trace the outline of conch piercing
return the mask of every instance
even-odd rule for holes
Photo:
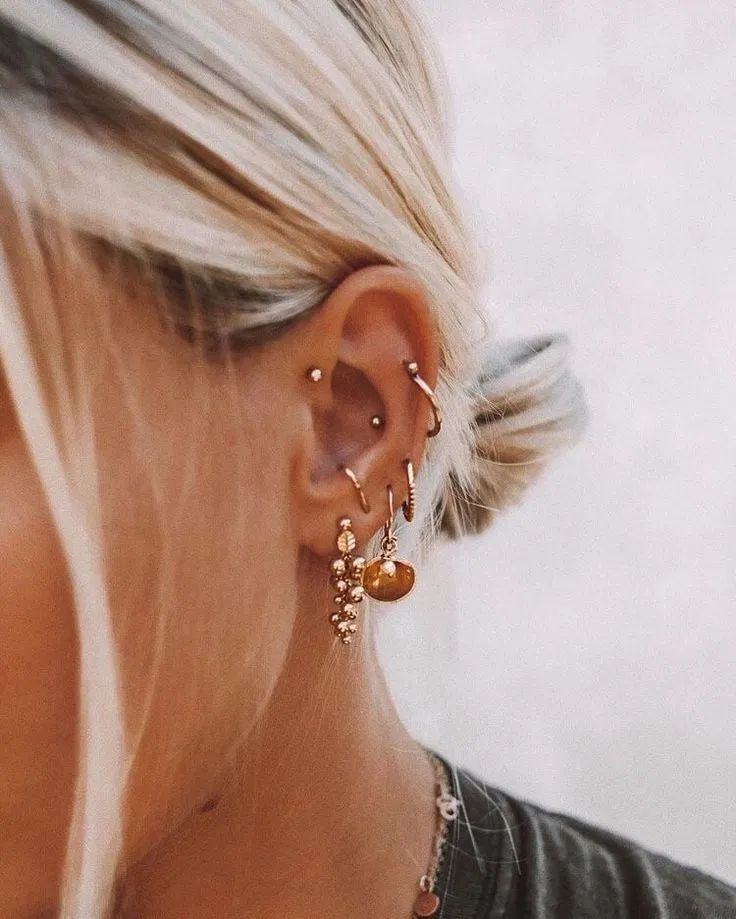
[[[412,522],[414,518],[416,510],[416,488],[413,465],[410,459],[406,459],[404,462],[407,480],[407,500],[402,503],[402,511],[407,522]]]
[[[362,579],[367,561],[359,555],[353,555],[357,543],[350,518],[344,517],[338,523],[339,530],[336,543],[339,556],[330,562],[331,583],[336,592],[334,599],[337,609],[330,617],[335,635],[344,644],[350,644],[353,634],[358,630],[355,621],[358,615],[358,604],[363,600],[365,591],[362,585]]]
[[[410,563],[395,559],[397,542],[393,528],[394,510],[393,490],[391,484],[387,486],[389,509],[389,516],[384,526],[384,532],[381,542],[381,553],[367,564],[364,571],[362,582],[365,593],[375,599],[386,602],[392,602],[401,599],[411,591],[415,582],[415,570]]]
[[[416,383],[425,395],[431,406],[434,418],[434,425],[427,433],[427,437],[434,437],[439,434],[442,426],[442,414],[437,400],[433,390],[419,374],[419,365],[414,361],[404,361],[403,363],[412,381]]]
[[[364,492],[356,475],[350,468],[343,466],[337,467],[346,474],[353,484],[358,494],[362,510],[367,514],[370,513],[371,509]]]

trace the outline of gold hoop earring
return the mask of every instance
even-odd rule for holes
[[[412,381],[416,383],[422,391],[430,403],[434,418],[434,423],[432,428],[427,433],[427,437],[436,437],[440,432],[443,421],[441,411],[436,397],[433,390],[425,380],[420,376],[418,364],[414,361],[404,361],[403,363]]]
[[[367,564],[363,576],[363,586],[366,593],[373,598],[385,602],[393,602],[401,599],[411,591],[415,582],[415,570],[410,563],[395,559],[397,543],[393,528],[394,513],[393,490],[391,484],[387,486],[389,509],[389,516],[384,526],[384,532],[381,542],[381,553]]]
[[[362,510],[367,514],[370,513],[371,509],[364,492],[356,475],[350,468],[341,465],[338,468],[346,474],[353,484],[358,494]]]
[[[416,508],[416,488],[413,465],[410,458],[404,461],[407,480],[407,500],[402,503],[402,511],[407,522],[412,522],[415,516]]]
[[[339,531],[335,542],[340,556],[330,562],[331,584],[336,592],[334,600],[338,610],[329,616],[336,636],[344,644],[350,644],[353,635],[357,630],[356,621],[358,613],[358,604],[363,600],[365,592],[362,583],[366,562],[364,558],[358,555],[353,555],[357,542],[350,518],[344,517],[339,522]]]

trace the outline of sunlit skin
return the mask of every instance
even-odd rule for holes
[[[398,504],[407,495],[402,462],[409,455],[420,468],[428,424],[427,403],[408,379],[401,360],[415,358],[431,385],[436,380],[440,350],[421,285],[402,269],[379,265],[352,273],[310,316],[228,368],[192,361],[191,346],[163,327],[140,297],[116,312],[112,329],[133,393],[120,383],[119,365],[111,361],[100,370],[93,407],[98,437],[110,600],[123,677],[127,742],[139,745],[125,806],[126,914],[161,919],[207,916],[312,919],[377,916],[408,919],[419,878],[428,864],[435,825],[433,773],[424,753],[399,722],[374,661],[367,620],[360,620],[367,653],[337,644],[328,620],[331,607],[327,572],[340,516],[350,515],[361,545],[382,526],[386,512],[385,485],[392,482]],[[0,866],[0,916],[17,919],[54,914],[77,762],[77,639],[70,587],[61,548],[5,382],[0,393],[0,530],[2,542],[0,589],[0,822],[3,838]],[[145,708],[159,609],[168,610],[156,680]],[[372,508],[365,514],[340,462],[357,471]],[[93,317],[94,303],[79,296],[65,306]],[[156,574],[165,563],[172,575],[162,588]],[[307,370],[320,366],[323,380],[311,382]],[[142,412],[132,423],[131,395]],[[377,430],[370,422],[376,413],[387,421]]]

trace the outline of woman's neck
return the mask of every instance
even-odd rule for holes
[[[128,874],[126,899],[133,905],[121,911],[139,919],[196,919],[200,917],[277,919],[369,919],[409,919],[419,880],[429,862],[436,823],[433,769],[424,749],[409,736],[399,719],[379,669],[370,635],[363,636],[367,648],[333,646],[328,623],[324,622],[327,648],[313,631],[327,619],[322,610],[303,603],[295,625],[293,646],[263,721],[223,778],[217,805],[194,814]]]

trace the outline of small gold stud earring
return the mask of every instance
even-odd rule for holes
[[[308,379],[315,383],[321,381],[323,377],[323,373],[321,369],[317,367],[312,367],[307,371],[307,375]]]

